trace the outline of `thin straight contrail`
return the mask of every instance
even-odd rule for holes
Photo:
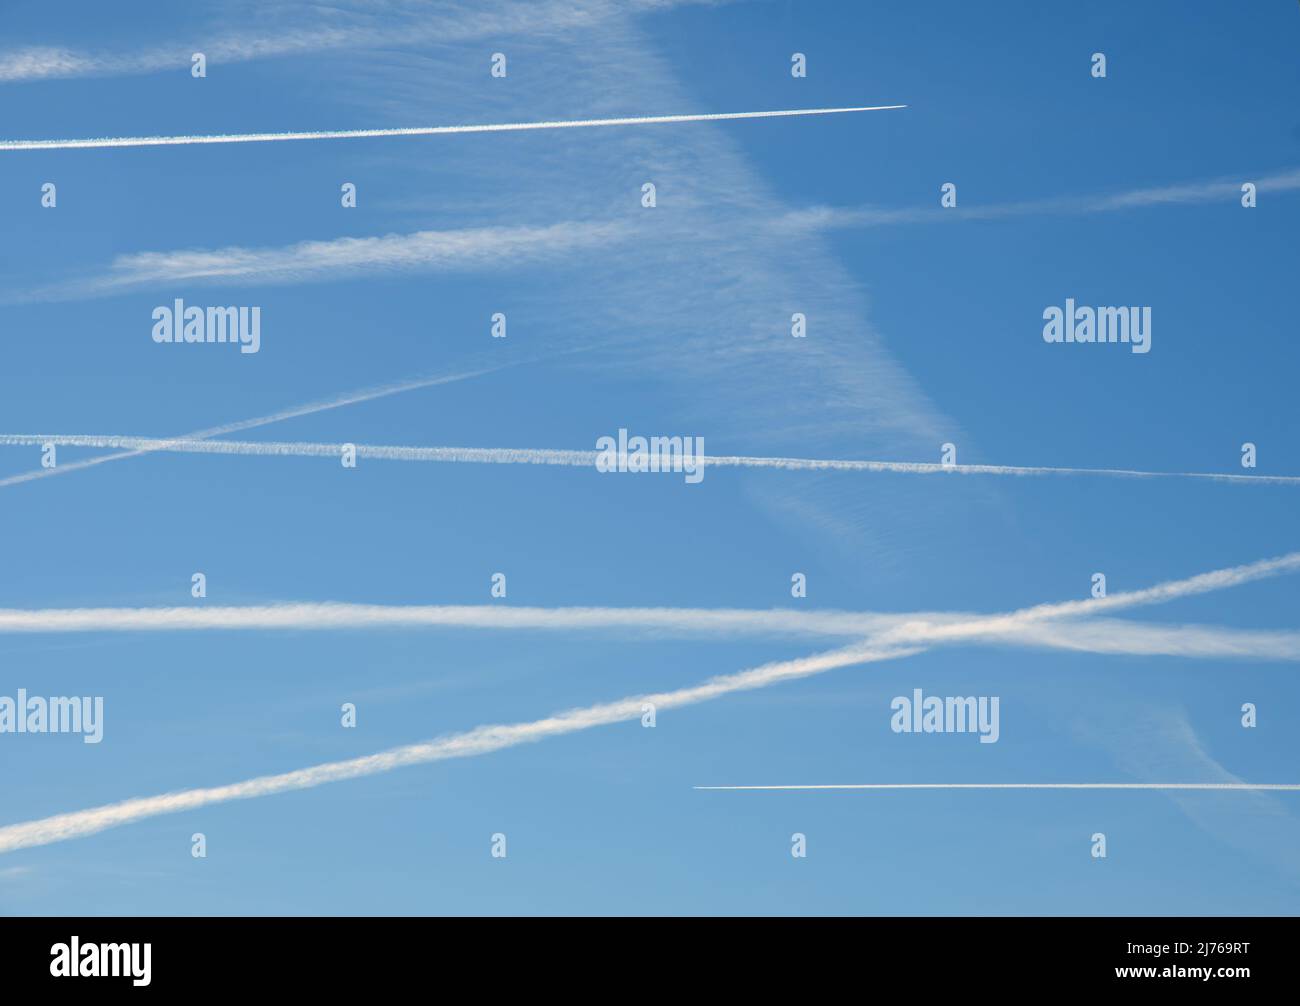
[[[485,375],[501,369],[510,364],[503,364],[498,366],[434,377],[413,379],[349,392],[327,400],[320,400],[288,408],[269,415],[230,423],[182,435],[177,442],[200,441],[338,408],[399,394],[408,391],[440,385]],[[153,447],[137,447],[116,453],[46,469],[41,469],[0,479],[0,488],[76,471],[110,462],[143,455],[161,449]]]
[[[1300,783],[1093,783],[887,783],[851,784],[760,785],[694,786],[694,790],[723,791],[821,791],[926,790],[1194,790],[1217,791],[1300,791]]]
[[[139,147],[398,137],[648,125],[807,116],[904,109],[906,105],[867,106],[621,117],[615,118],[508,123],[344,130],[200,135],[146,136],[108,138],[0,140],[0,151]]]
[[[1300,485],[1300,476],[1134,470],[1130,469],[940,463],[774,457],[702,455],[697,459],[702,467],[751,468],[796,471],[830,471],[942,475],[959,474],[1013,476],[1084,475],[1149,479],[1167,478],[1278,485]],[[0,446],[39,446],[49,443],[61,446],[134,449],[178,453],[260,456],[339,457],[346,444],[311,442],[201,440],[190,438],[168,439],[106,434],[0,434]],[[429,447],[353,444],[357,459],[418,462],[545,465],[594,468],[601,453],[595,450],[512,448]],[[629,455],[615,453],[615,457],[625,460]]]
[[[233,800],[253,798],[391,771],[400,767],[462,757],[469,757],[643,716],[647,703],[658,709],[680,708],[731,694],[816,675],[834,669],[909,656],[924,651],[925,645],[879,646],[870,641],[806,657],[764,665],[668,692],[645,694],[558,713],[537,721],[481,726],[472,730],[386,750],[378,753],[216,787],[192,789],[121,802],[0,827],[0,853],[81,837],[142,819]],[[1152,603],[1246,582],[1252,577],[1285,571],[1276,559],[1166,582],[1144,590],[1111,595],[1112,606]],[[1039,621],[1055,608],[1073,613],[1073,604],[1041,605],[999,617],[1003,620]]]

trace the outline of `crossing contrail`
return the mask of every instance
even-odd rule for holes
[[[66,139],[26,139],[0,140],[0,151],[115,148],[346,139],[401,137],[647,125],[808,116],[904,109],[906,105],[867,106],[623,117],[596,119],[369,129],[200,135],[149,136]]]
[[[340,457],[345,447],[353,447],[357,459],[418,462],[549,465],[594,468],[601,451],[531,448],[426,447],[307,442],[202,440],[193,438],[160,438],[98,434],[0,434],[0,446],[40,446],[51,443],[60,446],[124,449],[178,453],[257,456]],[[1300,485],[1300,476],[1158,471],[1112,468],[1088,468],[1049,466],[1025,466],[746,456],[701,455],[698,460],[702,467],[773,469],[791,471],[829,471],[942,475],[959,474],[1013,476],[1082,475],[1147,479],[1186,479],[1276,485]],[[628,454],[615,454],[624,461]]]
[[[763,785],[696,786],[694,790],[711,791],[808,791],[937,790],[1194,790],[1217,791],[1300,791],[1300,783],[1092,783],[891,783],[843,784]]]
[[[192,789],[120,802],[0,827],[0,853],[81,837],[135,821],[234,800],[254,798],[382,773],[405,766],[479,755],[644,716],[647,704],[659,710],[688,706],[731,694],[816,675],[834,669],[909,656],[927,649],[920,640],[911,646],[879,645],[869,641],[806,657],[767,664],[668,692],[643,694],[562,712],[531,722],[488,725],[420,743],[401,746],[369,755],[209,788]],[[1288,557],[1219,570],[1133,592],[1111,595],[1112,607],[1152,603],[1230,586],[1293,569],[1283,560],[1300,561],[1300,552]],[[1055,611],[1074,613],[1073,603],[1041,605],[1000,616],[1001,621],[1039,622]]]
[[[511,364],[502,365],[432,377],[414,379],[348,392],[327,400],[320,400],[284,409],[269,415],[234,422],[182,435],[177,442],[200,441],[338,408],[399,394],[404,392],[458,381],[489,374]],[[58,475],[153,452],[160,448],[148,447],[134,447],[116,453],[45,469],[41,469],[0,479],[0,488]]]

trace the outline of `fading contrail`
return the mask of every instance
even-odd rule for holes
[[[421,3],[389,4],[381,22],[359,21],[348,17],[342,5],[313,5],[310,23],[301,23],[292,18],[259,27],[242,28],[207,36],[201,44],[210,63],[225,66],[245,62],[320,53],[439,46],[488,38],[537,36],[544,33],[565,34],[594,30],[611,16],[656,11],[679,5],[684,0],[626,0],[618,5],[583,3],[567,0],[501,6],[484,0],[474,3],[434,4]],[[190,68],[191,40],[172,39],[143,48],[86,51],[36,44],[0,51],[0,82],[106,77]]]
[[[122,291],[182,282],[189,284],[232,283],[247,285],[321,282],[342,274],[351,279],[364,275],[426,271],[451,272],[553,262],[577,252],[609,247],[631,233],[626,221],[610,220],[564,220],[545,225],[483,226],[297,241],[287,245],[252,247],[239,245],[136,252],[114,256],[108,270],[0,295],[0,305],[110,296]]]
[[[359,757],[215,787],[192,789],[116,803],[0,827],[0,853],[86,836],[121,824],[227,801],[252,798],[380,773],[404,766],[477,755],[639,717],[648,703],[659,709],[683,707],[734,693],[819,674],[833,669],[914,655],[926,647],[878,646],[868,642],[802,658],[768,664],[673,691],[641,695],[558,713],[537,721],[482,726],[469,731]],[[1272,560],[1163,583],[1145,590],[1111,595],[1112,608],[1126,603],[1144,604],[1249,581],[1252,569],[1260,576],[1285,571]],[[1066,605],[1039,605],[1001,618],[1038,621],[1054,608],[1074,609],[1068,601]]]
[[[975,474],[1012,476],[1091,475],[1148,479],[1165,478],[1279,485],[1300,485],[1300,476],[1251,475],[1222,473],[1152,471],[1127,469],[941,463],[708,455],[698,458],[703,467],[753,468],[795,471],[833,471],[916,474]],[[344,443],[202,440],[190,438],[169,439],[97,434],[0,434],[0,446],[39,446],[49,443],[61,446],[134,449],[164,452],[258,456],[340,457]],[[549,465],[594,468],[600,452],[593,450],[516,448],[425,447],[354,444],[357,459],[418,462]]]
[[[1259,193],[1285,193],[1300,189],[1300,170],[1295,168],[1262,176],[1247,172],[1237,179],[1182,183],[1101,195],[1057,197],[1016,202],[943,208],[937,206],[890,208],[874,206],[842,207],[813,207],[789,212],[775,222],[778,228],[798,230],[888,226],[916,223],[949,223],[959,221],[989,221],[1030,216],[1104,213],[1157,206],[1194,204],[1239,199],[1243,182],[1250,181]]]
[[[1195,790],[1218,791],[1300,791],[1300,784],[1285,783],[1275,784],[1233,783],[875,783],[869,784],[742,785],[722,786],[694,786],[694,790],[723,791],[764,791],[921,790]]]
[[[1114,468],[1089,468],[1046,466],[1020,466],[977,464],[950,464],[915,462],[894,462],[870,460],[851,460],[732,456],[705,456],[704,462],[707,466],[769,468],[789,470],[819,470],[885,472],[913,474],[978,474],[1024,476],[1059,475],[1096,475],[1117,477],[1194,479],[1300,485],[1300,476],[1243,475],[1218,473],[1152,471]]]
[[[337,17],[343,5],[313,5],[311,23],[297,23],[292,18],[247,30],[227,31],[208,36],[201,43],[210,63],[225,66],[256,60],[368,49],[421,48],[506,36],[533,36],[594,30],[610,17],[668,9],[686,0],[626,0],[619,4],[576,3],[572,0],[503,5],[474,0],[470,3],[438,4],[430,11],[425,3],[403,4],[405,11],[386,3],[391,15],[379,23]],[[170,39],[144,48],[72,49],[50,45],[25,45],[0,51],[0,83],[155,73],[164,70],[190,69],[191,40]]]
[[[108,138],[0,140],[0,151],[114,148],[318,140],[400,137],[646,125],[807,116],[903,109],[906,105],[868,106],[624,117],[595,119],[371,129],[203,135],[145,136]]]
[[[182,435],[176,442],[200,441],[284,421],[290,419],[399,394],[404,392],[458,381],[489,374],[510,365],[503,365],[429,378],[420,378],[347,392],[337,397],[288,408],[266,416],[234,422]],[[0,488],[58,475],[153,452],[162,448],[150,447],[136,447],[116,453],[46,469],[42,469],[0,479]]]

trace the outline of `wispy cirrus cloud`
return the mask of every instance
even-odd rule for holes
[[[625,228],[621,236],[552,235],[569,255],[544,260],[582,270],[583,283],[521,285],[515,298],[520,310],[543,311],[556,330],[556,345],[602,340],[601,372],[607,378],[650,377],[666,387],[661,400],[686,424],[712,421],[792,445],[845,441],[873,451],[904,450],[958,436],[893,360],[866,322],[862,288],[818,234],[775,235],[769,221],[785,211],[732,132],[745,127],[708,123],[694,126],[499,134],[446,145],[435,164],[414,145],[388,145],[380,154],[387,168],[429,172],[459,198],[430,202],[439,236],[452,216],[470,233],[500,228],[521,240],[552,227],[557,216]],[[332,99],[358,109],[364,123],[521,122],[567,118],[595,119],[699,108],[699,95],[684,86],[636,15],[679,6],[671,0],[630,4],[599,0],[539,4],[501,1],[485,4],[344,4],[354,42],[399,11],[431,40],[372,59],[362,50],[339,49],[338,69],[321,86]],[[9,299],[68,299],[109,295],[187,276],[226,283],[307,282],[371,270],[407,268],[392,262],[413,257],[431,269],[444,239],[391,235],[263,249],[245,246],[143,251],[123,256],[90,275],[31,280]],[[273,31],[253,16],[245,35],[313,37],[322,15],[304,6],[277,16]],[[480,36],[512,56],[511,86],[487,87]],[[791,313],[815,303],[815,338],[794,342],[789,333]],[[813,116],[766,127],[816,135],[842,116]],[[847,94],[839,105],[865,106],[906,100],[904,95]],[[637,201],[639,186],[649,179],[660,185],[660,207],[649,213]],[[428,81],[473,58],[478,73],[453,73],[436,89]],[[895,505],[887,496],[871,501],[873,522]],[[665,346],[690,366],[663,367]],[[515,65],[526,67],[527,88],[515,87]],[[903,519],[915,519],[916,505],[897,505]],[[464,17],[466,37],[445,27]],[[390,193],[373,201],[419,198]],[[575,357],[575,369],[598,365]],[[447,268],[473,267],[473,257]],[[637,254],[607,254],[615,246]]]
[[[221,21],[262,21],[259,27],[231,31],[217,23],[173,39],[128,49],[82,49],[36,44],[0,50],[0,83],[147,74],[189,68],[192,53],[201,50],[212,63],[225,64],[361,49],[448,45],[499,34],[565,32],[588,26],[613,13],[608,3],[578,0],[540,2],[523,5],[496,0],[468,3],[451,0],[411,0],[329,6],[296,4],[266,5],[229,5]],[[721,0],[628,0],[626,12],[650,12],[691,3],[704,4]]]

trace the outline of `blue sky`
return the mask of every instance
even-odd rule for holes
[[[0,58],[6,139],[343,129],[906,103],[906,110],[819,117],[488,135],[1,153],[0,433],[174,436],[392,382],[500,367],[489,374],[316,413],[239,434],[241,439],[586,450],[615,431],[703,436],[708,454],[935,462],[949,441],[963,463],[1241,474],[1240,444],[1258,444],[1258,475],[1300,475],[1293,297],[1300,201],[1296,5],[1095,5],[587,3],[222,4],[6,4]],[[950,645],[661,712],[652,731],[631,720],[486,754],[166,815],[0,856],[0,911],[13,914],[440,913],[1294,913],[1300,905],[1300,797],[1293,793],[1027,792],[696,792],[709,783],[1296,781],[1294,658],[1103,653],[1017,644]],[[676,475],[611,475],[576,467],[411,463],[163,453],[0,487],[6,535],[0,609],[267,605],[277,601],[995,613],[1086,597],[1097,570],[1115,594],[1295,551],[1296,486],[1187,480],[712,469],[697,486]],[[0,633],[0,694],[103,695],[105,740],[0,734],[0,827],[139,797],[235,782],[649,692],[834,648],[836,640],[719,634],[375,628],[330,630]],[[1126,624],[1294,631],[1297,583],[1285,576],[1123,613]],[[262,350],[154,344],[150,311],[174,300],[262,307]],[[1153,307],[1152,351],[1043,342],[1042,311],[1067,299]],[[890,698],[913,691],[1001,697],[1001,739],[891,732]],[[3,446],[0,480],[40,468],[38,447]],[[1195,194],[1102,211],[1095,199],[1175,187]],[[1237,186],[1260,183],[1258,207],[1241,208]],[[104,452],[61,446],[60,467]],[[190,77],[191,52],[209,52],[208,77]],[[938,208],[943,183],[958,185],[958,209]],[[192,572],[208,575],[207,599],[189,597]],[[495,571],[508,574],[507,599],[488,596]],[[808,315],[808,338],[789,337],[794,311]],[[790,597],[792,572],[808,575],[808,598]],[[357,704],[357,728],[339,727],[341,703]],[[357,208],[339,206],[342,182],[358,185]],[[507,339],[489,337],[495,311],[508,314]],[[791,52],[807,54],[807,78],[789,75]],[[1091,53],[1107,54],[1106,79],[1090,76]],[[1257,704],[1259,726],[1241,728],[1243,702]],[[495,832],[508,835],[508,858],[488,854]],[[807,835],[807,858],[790,857],[792,833]],[[1092,833],[1107,834],[1107,858],[1090,856]],[[40,185],[53,181],[59,205],[41,208]],[[509,59],[504,80],[487,72],[496,51]],[[192,833],[207,835],[207,858],[190,856]]]

